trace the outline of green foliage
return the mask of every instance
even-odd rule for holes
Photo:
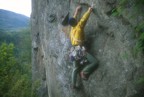
[[[11,89],[8,94],[8,97],[30,97],[31,95],[31,80],[29,80],[28,76],[25,74],[23,75],[18,79],[20,80],[17,80],[13,87]]]
[[[144,4],[144,0],[136,0],[135,3],[137,4],[134,4],[139,6],[137,7],[143,6]]]
[[[37,90],[40,86],[40,80],[36,80],[36,82],[35,80],[33,84],[32,97],[38,97],[37,92]]]
[[[143,10],[144,12],[143,7],[144,9],[144,0],[132,0],[134,1],[128,0],[120,0],[116,6],[112,11],[112,16],[120,16],[126,7],[130,7],[134,9],[133,14],[133,16],[137,17],[135,15],[139,14],[144,15]]]
[[[125,7],[128,2],[128,0],[120,0],[118,4],[112,11],[112,16],[120,16],[122,13]]]
[[[5,95],[8,91],[10,87],[11,89],[11,84],[8,82],[12,81],[10,80],[13,79],[14,71],[16,68],[16,59],[13,55],[14,44],[13,46],[13,44],[9,44],[9,45],[5,43],[3,43],[0,47],[0,96],[3,97],[2,94],[3,96],[5,92]]]
[[[140,24],[135,28],[138,39],[138,41],[135,47],[135,52],[136,54],[141,51],[144,52],[144,22],[143,22]]]
[[[28,65],[20,64],[19,60],[21,59],[18,59],[18,61],[14,55],[14,44],[10,43],[11,44],[2,43],[2,45],[0,47],[0,97],[31,97],[32,88],[31,87],[31,83],[32,85],[30,70],[31,72],[30,64]],[[24,70],[25,72],[21,71]]]
[[[0,37],[0,97],[32,97],[31,92],[32,94],[32,90],[31,67],[31,43],[30,30],[28,29],[22,29],[21,31],[15,32],[0,32],[1,36]]]
[[[16,56],[17,58],[18,56],[21,60],[21,61],[25,62],[29,62],[30,64],[31,60],[31,40],[30,29],[28,28],[26,29],[21,29],[20,31],[10,32],[0,32],[0,44],[3,42],[10,43],[12,42],[15,46],[14,52]]]
[[[144,77],[142,77],[138,80],[137,81],[136,83],[139,84],[144,85]]]
[[[114,8],[112,11],[112,16],[119,16],[120,15],[118,11],[117,12],[117,8]]]

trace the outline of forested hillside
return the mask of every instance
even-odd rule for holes
[[[14,30],[18,30],[20,28],[24,28],[29,26],[29,17],[16,13],[9,11],[1,9],[0,10],[0,30],[5,31]]]
[[[24,29],[19,30],[21,31],[9,32],[0,32],[0,97],[30,97],[32,92],[31,89],[31,42],[30,29],[28,28]]]
[[[31,34],[29,24],[29,18],[25,16],[11,12],[3,10],[0,10],[0,97],[30,97],[33,95],[31,85],[31,43]]]
[[[13,50],[15,50],[15,54],[19,57],[19,56],[21,53],[25,53],[26,55],[26,51],[29,55],[30,53],[31,46],[31,42],[30,29],[28,28],[24,28],[26,29],[21,29],[20,31],[6,32],[2,32],[1,30],[0,35],[0,44],[2,44],[4,42],[9,43],[7,44],[12,43],[15,45],[15,49]],[[29,57],[28,59],[30,59],[30,54]]]

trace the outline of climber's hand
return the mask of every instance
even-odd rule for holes
[[[89,7],[89,11],[92,12],[94,8],[95,4],[92,2],[91,6]]]
[[[94,7],[89,7],[88,11],[89,10],[91,13],[93,9],[93,8]]]

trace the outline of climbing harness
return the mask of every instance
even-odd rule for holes
[[[71,61],[79,61],[81,65],[82,63],[82,65],[87,62],[86,55],[86,50],[84,46],[77,45],[79,46],[75,46],[71,47],[69,56]]]

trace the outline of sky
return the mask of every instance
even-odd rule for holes
[[[31,11],[31,0],[0,0],[0,9],[3,9],[15,12],[21,14],[25,15],[29,17],[30,17]]]

